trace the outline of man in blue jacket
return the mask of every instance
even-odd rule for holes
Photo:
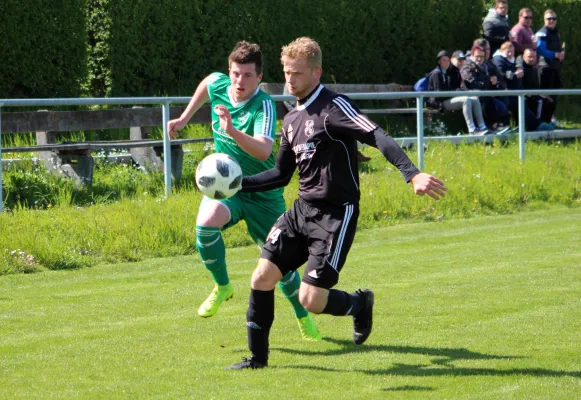
[[[561,69],[565,58],[564,45],[561,41],[558,28],[556,27],[557,21],[557,15],[553,10],[547,9],[544,14],[545,26],[536,33],[537,43],[537,51],[539,58],[539,69],[541,89],[558,89],[562,88],[561,73]],[[554,95],[553,99],[555,108],[556,108],[557,99]],[[551,122],[551,121],[547,115],[544,119],[545,122]],[[551,117],[555,123],[554,116]]]

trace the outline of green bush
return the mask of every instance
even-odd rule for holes
[[[156,2],[118,0],[115,8],[109,8],[109,0],[89,0],[93,7],[90,15],[99,15],[99,18],[89,17],[89,28],[107,31],[89,34],[94,38],[91,65],[94,95],[108,94],[118,96],[190,95],[198,81],[213,70],[227,71],[227,55],[236,42],[243,39],[260,43],[265,55],[264,80],[274,82],[283,80],[279,60],[281,47],[299,36],[310,36],[319,41],[324,53],[324,82],[370,83],[396,81],[409,84],[435,63],[434,56],[440,48],[466,48],[472,39],[457,44],[457,37],[476,38],[479,34],[482,11],[482,4],[462,1],[419,0],[374,2],[366,0],[328,2],[324,1],[300,0],[291,3],[279,0],[261,3],[259,8],[254,0],[240,0],[235,2],[179,1],[164,0]]]
[[[0,53],[2,61],[0,65],[0,98],[68,97],[78,97],[81,92],[81,83],[86,77],[86,32],[83,1],[74,0],[2,0],[0,7]]]
[[[380,2],[368,0],[298,0],[291,2],[280,0],[258,2],[254,0],[220,1],[194,0],[83,0],[3,0],[0,9],[0,52],[5,62],[0,64],[0,97],[64,97],[85,94],[93,96],[150,96],[154,95],[189,96],[199,81],[210,71],[227,71],[227,56],[236,42],[243,39],[260,43],[265,53],[264,81],[276,82],[283,81],[279,58],[281,47],[297,37],[307,35],[317,40],[324,51],[324,82],[369,83],[394,82],[411,84],[435,65],[435,56],[439,50],[466,50],[481,33],[482,19],[494,1],[438,0],[385,0]],[[580,10],[579,2],[574,0],[510,0],[510,24],[517,23],[519,7],[528,6],[535,12],[535,30],[541,27],[543,10],[550,7],[558,13],[562,37],[568,44],[568,56],[563,74],[566,87],[581,87],[581,77],[574,70],[581,56],[581,52],[575,50],[581,38],[574,19]]]

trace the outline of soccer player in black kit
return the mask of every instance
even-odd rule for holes
[[[274,288],[282,276],[307,263],[299,291],[299,301],[311,313],[353,317],[353,339],[356,344],[363,344],[371,332],[374,294],[367,289],[349,293],[334,289],[355,235],[359,209],[360,192],[357,159],[357,140],[379,149],[389,162],[398,168],[407,182],[413,182],[415,194],[422,195],[426,194],[437,200],[444,195],[446,188],[437,178],[419,171],[393,139],[382,129],[365,117],[347,97],[330,91],[320,84],[322,69],[322,55],[318,42],[304,36],[283,47],[281,57],[286,83],[290,93],[297,98],[297,106],[284,117],[281,142],[274,169],[243,179],[242,191],[249,192],[269,190],[288,185],[297,166],[299,171],[299,197],[292,206],[272,227],[251,280],[251,291],[247,316],[248,345],[252,355],[227,369],[263,368],[268,365],[269,332],[274,319]]]

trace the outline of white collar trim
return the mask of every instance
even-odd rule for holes
[[[248,102],[259,92],[260,88],[257,87],[254,93],[246,100],[242,102],[238,103],[234,98],[231,93],[232,85],[229,85],[227,89],[228,96],[232,106],[237,107],[241,106],[247,103]]]
[[[317,90],[313,94],[307,101],[305,104],[301,105],[298,104],[298,100],[297,103],[296,109],[300,111],[303,110],[309,106],[318,96],[324,87],[324,85],[320,84]]]

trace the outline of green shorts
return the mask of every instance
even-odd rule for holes
[[[230,218],[228,222],[221,230],[225,230],[243,220],[246,222],[248,231],[254,242],[261,246],[263,245],[272,227],[281,215],[285,212],[286,208],[284,198],[280,195],[275,195],[268,193],[239,193],[232,197],[219,201],[229,210]],[[201,203],[210,200],[205,195]]]

